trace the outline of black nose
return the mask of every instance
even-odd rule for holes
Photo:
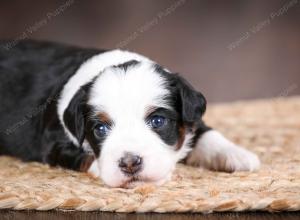
[[[132,175],[140,171],[142,167],[142,158],[139,156],[128,153],[126,153],[119,161],[119,166],[122,171],[123,172],[127,174]]]

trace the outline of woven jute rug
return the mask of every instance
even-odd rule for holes
[[[132,189],[110,188],[105,187],[101,181],[86,174],[57,168],[53,168],[37,163],[23,163],[18,160],[6,157],[0,157],[0,208],[20,210],[28,209],[33,210],[49,210],[53,209],[90,211],[95,210],[123,212],[197,212],[266,210],[271,211],[293,211],[300,210],[300,96],[291,98],[276,98],[268,100],[243,102],[228,104],[222,104],[209,106],[205,117],[208,124],[213,126],[222,132],[229,138],[257,153],[262,161],[262,168],[256,173],[241,172],[231,173],[213,172],[197,168],[190,167],[179,164],[172,180],[163,186],[159,187],[147,185]]]

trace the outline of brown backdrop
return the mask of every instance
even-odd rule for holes
[[[69,43],[88,47],[111,48],[120,47],[144,54],[173,70],[179,72],[192,82],[194,86],[205,94],[209,101],[228,101],[253,98],[275,97],[300,94],[300,0],[274,1],[249,0],[245,1],[231,1],[167,0],[162,1],[154,0],[87,0],[43,1],[37,0],[17,1],[0,1],[0,38],[12,38],[12,45],[22,38],[44,39]]]

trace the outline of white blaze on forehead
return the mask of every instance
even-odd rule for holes
[[[73,97],[80,88],[82,86],[90,82],[106,68],[110,66],[117,65],[130,61],[130,60],[145,61],[149,62],[149,59],[141,55],[134,53],[126,51],[116,50],[111,51],[107,52],[96,55],[92,57],[82,64],[75,74],[69,80],[64,87],[60,95],[60,99],[58,101],[58,113],[60,121],[63,126],[66,133],[74,144],[79,145],[77,140],[66,127],[63,118],[64,113],[69,104]]]
[[[143,62],[128,68],[126,72],[121,68],[107,68],[95,82],[91,90],[91,95],[88,103],[94,107],[96,111],[104,111],[109,114],[112,119],[120,121],[133,119],[134,120],[144,118],[148,107],[152,106],[159,107],[170,108],[170,107],[164,98],[169,95],[169,91],[164,84],[165,84],[165,79],[155,71],[153,63],[147,62]]]

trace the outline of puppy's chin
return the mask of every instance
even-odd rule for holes
[[[132,189],[133,188],[139,187],[150,183],[144,182],[146,181],[134,180],[130,180],[128,181],[127,181],[124,183],[120,185],[120,188]]]
[[[166,178],[154,181],[149,180],[145,179],[144,180],[140,178],[132,178],[128,180],[127,180],[121,184],[120,185],[119,187],[121,188],[125,188],[130,189],[139,187],[152,185],[156,186],[160,186],[162,185],[171,179],[171,174],[166,177]]]

